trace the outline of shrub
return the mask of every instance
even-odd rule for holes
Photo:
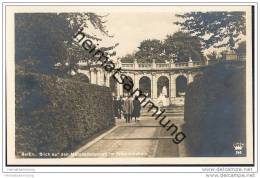
[[[16,99],[16,116],[15,121],[16,133],[15,137],[16,147],[16,155],[20,156],[22,152],[26,153],[31,152],[35,157],[39,157],[40,152],[56,153],[72,151],[85,142],[92,136],[114,126],[115,122],[112,113],[112,96],[110,91],[108,88],[56,77],[52,77],[40,74],[24,72],[20,70],[16,70],[16,91],[15,95]]]
[[[223,63],[207,68],[203,75],[190,84],[186,92],[184,115],[185,123],[183,129],[187,136],[186,143],[189,156],[235,156],[233,145],[238,142],[246,143],[245,137],[246,129],[245,131],[246,125],[246,97],[245,93],[246,89],[245,72],[245,66],[237,63]]]
[[[86,75],[81,73],[78,73],[71,77],[72,80],[74,80],[86,83],[90,83],[89,79]]]

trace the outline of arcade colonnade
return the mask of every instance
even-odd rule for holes
[[[167,71],[163,70],[152,71],[146,70],[147,71],[142,70],[140,71],[122,70],[122,74],[123,72],[133,80],[134,84],[133,90],[138,88],[144,93],[148,95],[148,97],[155,101],[156,101],[162,92],[164,87],[167,91],[167,96],[170,100],[171,103],[182,102],[183,98],[183,93],[185,93],[186,84],[187,85],[193,81],[195,76],[201,72],[194,70],[176,70],[168,70]],[[114,96],[123,96],[125,92],[122,84],[117,83],[109,73],[105,72],[102,68],[95,67],[87,70],[79,70],[79,72],[85,74],[88,78],[91,84],[96,84],[102,86],[110,87],[112,91]]]
[[[177,100],[182,98],[183,97],[179,94],[185,93],[186,85],[192,82],[194,78],[195,74],[191,73],[177,72],[164,72],[162,73],[158,71],[159,72],[136,72],[132,73],[127,71],[127,75],[132,78],[134,83],[134,87],[133,90],[137,89],[137,88],[147,95],[153,100],[154,100],[155,102],[162,92],[163,94],[163,88],[166,88],[167,91],[166,96],[170,99],[171,103],[173,103]],[[123,87],[117,85],[117,89],[115,91],[117,92],[117,96],[122,96],[124,93]]]

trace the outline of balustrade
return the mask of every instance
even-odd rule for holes
[[[133,64],[135,63],[122,63],[122,68],[125,69],[164,69],[179,68],[183,68],[196,67],[200,66],[205,65],[203,62],[199,61],[195,61],[191,62],[186,62],[168,63],[136,63],[136,65]]]

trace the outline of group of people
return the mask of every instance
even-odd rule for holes
[[[121,119],[123,116],[128,124],[129,123],[131,122],[134,117],[135,121],[135,122],[139,120],[138,119],[140,116],[141,104],[137,96],[133,100],[132,97],[125,96],[125,97],[120,96],[119,98],[114,97],[113,103],[114,113],[114,117]]]

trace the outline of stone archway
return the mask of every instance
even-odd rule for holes
[[[184,96],[186,91],[187,85],[187,78],[183,75],[181,75],[177,77],[176,80],[176,96],[179,97]]]
[[[157,97],[161,96],[159,95],[164,91],[162,91],[165,86],[167,90],[166,93],[167,91],[166,97],[169,97],[169,81],[168,77],[164,76],[160,76],[157,81]]]
[[[140,78],[139,83],[139,87],[140,91],[141,91],[149,97],[151,97],[151,81],[149,77],[145,76],[144,76]]]

